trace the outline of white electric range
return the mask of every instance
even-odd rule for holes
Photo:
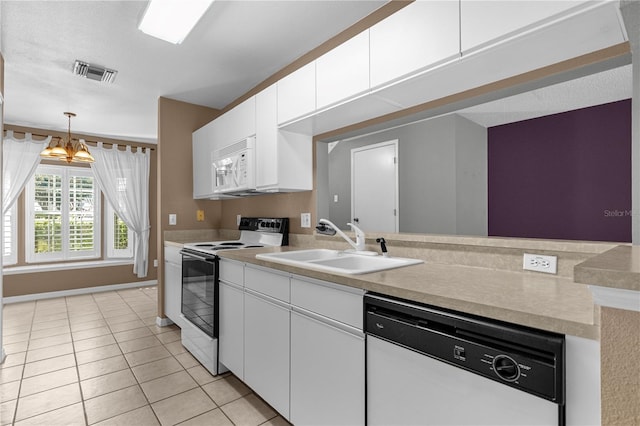
[[[223,372],[218,362],[219,296],[219,258],[216,254],[223,250],[235,250],[251,248],[288,245],[289,218],[253,218],[243,217],[240,221],[239,228],[241,234],[238,240],[226,241],[200,242],[185,244],[182,250],[182,290],[181,315],[185,321],[181,332],[183,345],[214,375]]]

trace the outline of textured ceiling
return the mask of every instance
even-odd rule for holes
[[[11,124],[56,129],[66,129],[65,111],[76,112],[79,116],[72,121],[72,131],[90,134],[153,142],[157,134],[157,100],[161,96],[221,109],[274,73],[383,5],[386,0],[330,1],[276,1],[216,0],[192,32],[181,45],[173,45],[146,35],[136,29],[147,1],[4,1],[0,3],[2,52],[5,59],[5,121]],[[76,59],[118,70],[114,85],[109,85],[72,75],[71,70]]]
[[[485,127],[490,127],[504,124],[577,109],[632,98],[632,72],[631,65],[624,66],[584,77],[545,87],[528,92],[460,110],[457,113]]]

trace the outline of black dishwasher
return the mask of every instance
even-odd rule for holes
[[[565,347],[563,335],[491,320],[375,294],[366,294],[365,299],[365,330],[367,334],[367,419],[369,425],[384,424],[519,425],[543,424],[565,425],[564,351]]]

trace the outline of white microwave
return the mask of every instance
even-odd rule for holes
[[[255,192],[256,188],[255,173],[255,137],[249,137],[219,150],[214,151],[213,160],[213,179],[214,193],[218,194],[239,195],[247,195]]]

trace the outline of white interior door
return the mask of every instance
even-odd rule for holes
[[[392,232],[398,232],[398,187],[397,140],[385,142],[354,149],[351,152],[352,161],[351,194],[352,201],[351,205],[352,221],[365,231]]]

